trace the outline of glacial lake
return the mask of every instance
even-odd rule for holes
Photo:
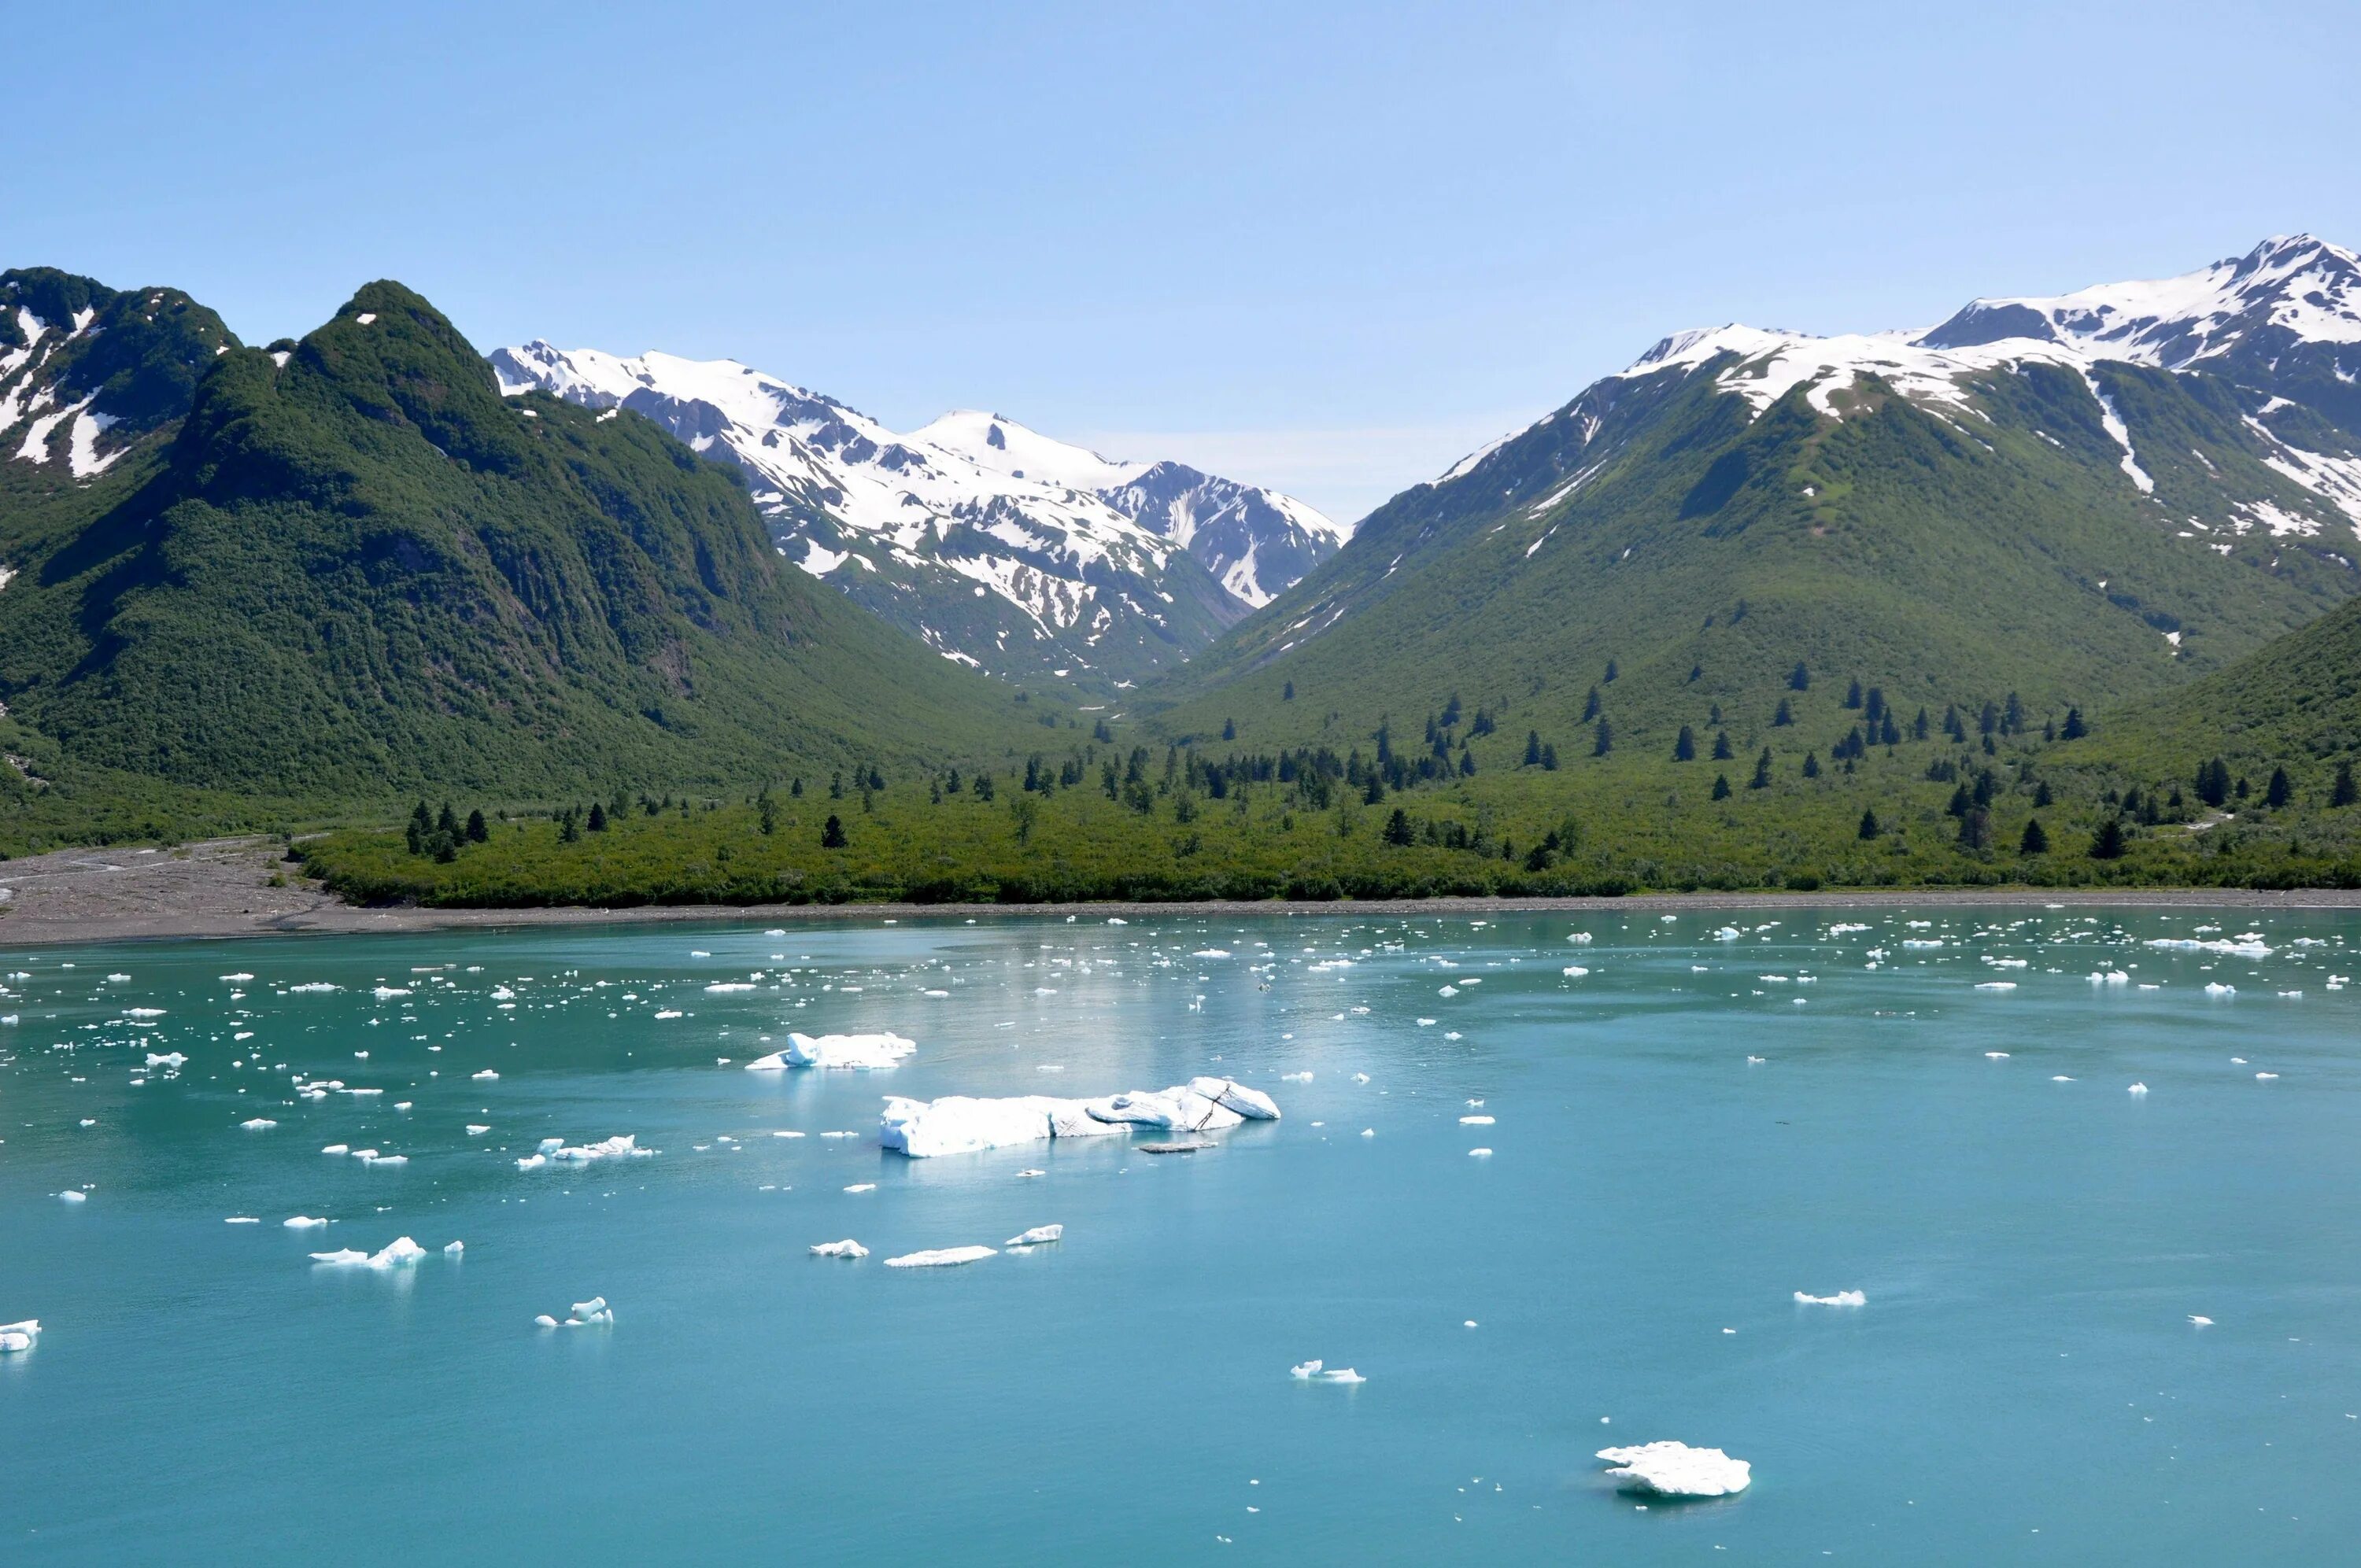
[[[1656,915],[1639,904],[1598,916],[928,920],[654,927],[137,944],[0,954],[0,1322],[40,1319],[38,1344],[0,1357],[0,1558],[13,1563],[628,1561],[1869,1563],[2206,1563],[2347,1559],[2361,1508],[2361,918],[2351,914],[2040,907]],[[1269,1092],[1285,1113],[1163,1157],[1106,1136],[913,1160],[879,1146],[881,1096],[1103,1095],[1213,1073]],[[1593,1451],[1664,1438],[1722,1448],[1754,1466],[1744,1495],[1678,1505],[1618,1494]],[[890,1071],[747,1071],[789,1033],[895,1031],[919,1048]],[[885,1268],[890,1255],[1004,1241],[1054,1223],[1061,1241],[953,1268]],[[626,1134],[653,1155],[519,1168],[550,1137],[578,1146]],[[376,1252],[404,1235],[426,1255],[389,1268],[315,1266],[313,1251]],[[612,1324],[537,1327],[597,1295]],[[1346,1386],[1290,1376],[1312,1357],[1367,1379]],[[808,1254],[843,1237],[870,1249],[859,1261]]]

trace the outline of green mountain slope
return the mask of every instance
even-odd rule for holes
[[[1339,554],[1147,696],[1154,724],[1174,734],[1211,735],[1228,722],[1262,745],[1368,733],[1389,714],[1397,737],[1457,695],[1518,738],[1537,728],[1561,745],[1591,739],[1594,687],[1619,744],[1669,750],[1681,725],[1768,721],[1802,663],[1813,681],[1874,685],[1905,717],[2020,697],[2037,717],[2147,695],[2214,670],[2335,607],[2358,588],[2352,521],[2287,471],[2288,447],[2252,414],[2268,399],[2224,377],[2109,362],[2082,367],[2037,358],[1963,368],[1933,388],[1908,365],[1748,392],[1778,367],[1739,347],[1634,367],[1433,484],[1415,488],[1375,512]],[[2312,416],[2305,436],[2342,461],[2342,435]]]
[[[725,784],[859,761],[902,762],[1005,752],[1025,709],[801,576],[774,553],[740,481],[641,419],[600,414],[541,395],[503,401],[486,362],[427,302],[393,282],[367,286],[325,325],[286,349],[214,354],[176,429],[160,422],[90,484],[61,483],[55,466],[9,462],[0,501],[0,689],[10,733],[37,763],[285,799],[374,800],[428,788],[531,798],[623,785]]]

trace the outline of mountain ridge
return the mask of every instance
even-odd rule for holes
[[[745,466],[779,544],[799,564],[952,659],[1014,678],[1068,682],[1104,694],[1175,665],[1334,551],[1346,532],[1299,500],[1172,463],[1118,463],[982,410],[953,410],[915,432],[898,434],[844,403],[731,361],[694,361],[655,352],[631,357],[533,343],[496,350],[490,357],[505,389],[540,388],[589,407],[623,406],[655,419],[693,446]]]

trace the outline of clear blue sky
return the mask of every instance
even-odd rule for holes
[[[1294,490],[1345,520],[1623,365],[1666,331],[1732,319],[1825,332],[1931,322],[1975,293],[2027,293],[2189,269],[2284,230],[2361,244],[2361,12],[2327,5],[1462,5],[1200,4],[14,7],[10,13],[0,265],[56,264],[117,284],[184,286],[253,343],[307,331],[367,279],[391,275],[426,292],[483,348],[522,339],[740,359],[840,398],[902,429],[953,406],[983,406],[1123,456],[1177,455]]]

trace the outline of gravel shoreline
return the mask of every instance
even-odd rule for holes
[[[2361,890],[2259,891],[2231,889],[2059,890],[2034,888],[1887,890],[1860,892],[1639,894],[1621,898],[1454,898],[1323,902],[1269,901],[1166,904],[673,905],[608,908],[477,909],[368,908],[346,905],[299,875],[273,839],[214,840],[170,850],[71,850],[0,863],[0,949],[145,939],[554,927],[614,924],[792,924],[862,920],[1180,916],[1200,918],[1255,915],[1446,916],[1560,913],[1759,911],[1795,908],[1842,910],[1919,905],[2268,909],[2361,908]]]

